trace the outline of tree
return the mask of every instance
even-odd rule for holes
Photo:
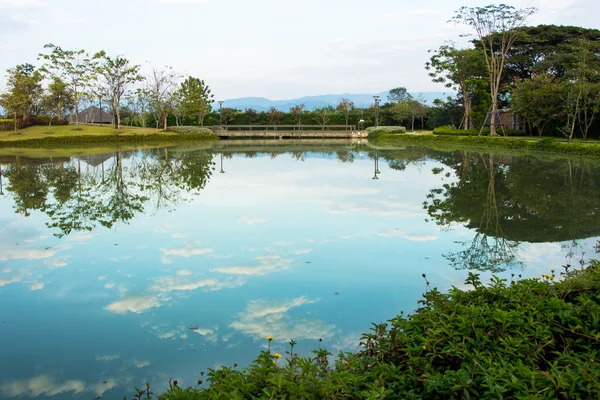
[[[336,110],[344,115],[346,128],[348,127],[350,116],[352,112],[355,108],[354,102],[353,102],[348,99],[342,98],[337,106]]]
[[[0,105],[13,115],[15,133],[18,129],[18,119],[28,117],[35,103],[41,99],[43,91],[41,84],[43,78],[42,74],[29,64],[24,64],[8,70],[8,90],[0,96]]]
[[[325,126],[328,123],[335,111],[335,109],[331,106],[325,106],[323,107],[319,107],[314,109],[315,116],[318,123],[322,128],[323,131]]]
[[[471,113],[472,107],[472,94],[486,77],[487,73],[484,55],[482,51],[478,49],[456,49],[452,43],[441,47],[434,51],[429,51],[432,55],[429,62],[426,63],[426,67],[433,82],[442,83],[447,87],[456,90],[461,93],[463,102],[464,110],[463,119],[459,128],[469,129],[473,128],[473,122]]]
[[[119,134],[121,129],[121,100],[128,89],[133,83],[140,81],[144,79],[139,73],[140,65],[131,65],[128,59],[119,56],[112,58],[106,54],[102,54],[102,58],[103,62],[100,68],[100,71],[105,81],[104,83],[106,92],[115,116],[115,127]]]
[[[269,122],[269,124],[274,125],[276,126],[280,124],[285,115],[284,113],[278,110],[274,107],[270,107],[269,111],[267,113],[267,118]]]
[[[393,104],[400,104],[410,99],[412,99],[412,95],[409,93],[405,87],[396,87],[398,88],[391,89],[388,94],[388,102],[392,103]]]
[[[389,108],[389,112],[392,118],[398,125],[409,118],[411,114],[408,102],[404,101],[406,102],[394,104]]]
[[[76,126],[79,127],[79,104],[81,96],[85,93],[86,87],[90,82],[95,79],[98,71],[98,59],[103,56],[103,52],[96,53],[95,55],[91,56],[83,50],[65,50],[58,46],[52,44],[48,44],[43,47],[50,50],[50,54],[39,54],[40,58],[46,61],[42,70],[60,79],[68,85],[72,94],[74,99],[75,117]]]
[[[161,120],[163,124],[163,130],[167,131],[168,117],[171,108],[170,100],[172,91],[176,84],[177,79],[177,75],[173,72],[171,67],[164,67],[163,69],[159,70],[153,67],[151,76],[148,80],[148,87],[147,89],[150,95],[156,118],[157,126],[157,130]]]
[[[535,13],[535,8],[516,9],[512,6],[501,4],[481,7],[468,7],[464,6],[457,10],[453,19],[457,23],[461,23],[472,27],[482,47],[488,72],[490,88],[490,93],[492,98],[490,135],[497,136],[496,128],[498,111],[498,100],[507,53],[516,40],[523,25],[530,16]]]
[[[234,120],[235,120],[238,110],[237,110],[233,108],[224,107],[226,108],[222,108],[220,112],[221,114],[222,124],[227,125]]]
[[[255,109],[251,108],[246,108],[245,111],[245,116],[247,121],[251,126],[260,120],[260,115]]]
[[[48,85],[48,89],[43,101],[43,107],[48,115],[50,116],[49,121],[49,131],[51,126],[53,115],[59,120],[62,119],[62,115],[65,110],[70,110],[74,102],[73,96],[68,85],[55,76],[52,82]]]
[[[512,96],[511,105],[514,112],[524,118],[536,128],[540,137],[543,137],[545,126],[558,118],[561,112],[562,102],[562,96],[561,83],[554,80],[553,76],[549,74],[539,74],[530,79],[525,79],[516,83],[512,91]]]
[[[306,108],[304,104],[300,104],[290,108],[290,113],[292,117],[292,118],[296,123],[299,127],[300,125],[301,127],[303,119],[306,117],[307,112]]]
[[[203,127],[205,118],[212,109],[212,103],[214,103],[214,97],[208,85],[202,80],[189,76],[183,83],[182,81],[179,91],[181,93],[183,109],[186,116],[197,115],[199,125]]]

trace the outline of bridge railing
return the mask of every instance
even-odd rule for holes
[[[216,125],[216,127],[222,128],[227,131],[272,131],[283,132],[312,131],[356,131],[356,125]]]

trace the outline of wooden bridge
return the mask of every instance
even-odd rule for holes
[[[257,125],[218,125],[223,131],[215,133],[222,138],[317,138],[343,138],[366,137],[366,133],[359,132],[354,125]]]

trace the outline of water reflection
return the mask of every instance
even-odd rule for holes
[[[0,156],[1,179],[0,216],[0,290],[3,304],[0,345],[6,351],[0,363],[0,397],[122,397],[149,380],[159,388],[172,378],[189,385],[197,381],[197,372],[223,364],[247,364],[264,344],[265,335],[274,336],[273,349],[283,354],[288,339],[295,338],[300,354],[309,354],[321,337],[329,350],[353,350],[370,323],[383,321],[402,310],[411,311],[422,292],[421,272],[441,289],[464,282],[464,268],[485,270],[484,275],[520,267],[524,276],[536,275],[564,262],[593,252],[600,229],[597,199],[600,169],[594,163],[569,159],[487,154],[464,151],[445,152],[413,147],[388,149],[350,142],[322,143],[224,141],[212,148],[170,147],[90,152],[58,157],[40,153]]]

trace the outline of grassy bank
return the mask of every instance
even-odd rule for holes
[[[370,333],[363,335],[359,353],[340,353],[334,362],[330,357],[330,353],[319,346],[308,359],[295,356],[294,342],[290,341],[290,350],[282,355],[264,350],[249,368],[223,367],[201,375],[197,386],[184,389],[173,381],[169,391],[159,396],[160,399],[249,399],[253,398],[318,399],[366,399],[383,398],[406,399],[531,398],[561,399],[596,398],[600,392],[600,351],[600,263],[592,262],[584,269],[573,269],[567,266],[535,279],[521,280],[513,276],[510,282],[496,278],[484,285],[478,275],[470,273],[465,283],[471,288],[465,291],[455,288],[444,294],[430,287],[424,274],[425,293],[416,311],[408,316],[401,314],[384,324],[375,325]],[[137,398],[144,398],[151,390],[149,386],[138,392]]]
[[[499,137],[477,136],[456,136],[446,135],[416,134],[412,135],[406,134],[383,134],[373,138],[369,138],[371,144],[378,146],[389,146],[408,145],[432,147],[441,146],[464,147],[490,148],[520,150],[549,152],[577,156],[582,156],[600,158],[600,143],[596,142],[585,143],[580,141],[575,141],[570,144],[565,141],[560,141],[553,138],[548,138],[540,139],[528,137]]]
[[[37,126],[21,129],[19,134],[4,131],[0,133],[0,147],[35,147],[59,145],[98,144],[141,143],[163,141],[214,140],[219,139],[216,135],[201,133],[185,134],[170,132],[164,132],[149,128],[123,127],[120,134],[111,126],[83,125],[78,129],[73,125],[51,127],[49,134],[47,126]]]

